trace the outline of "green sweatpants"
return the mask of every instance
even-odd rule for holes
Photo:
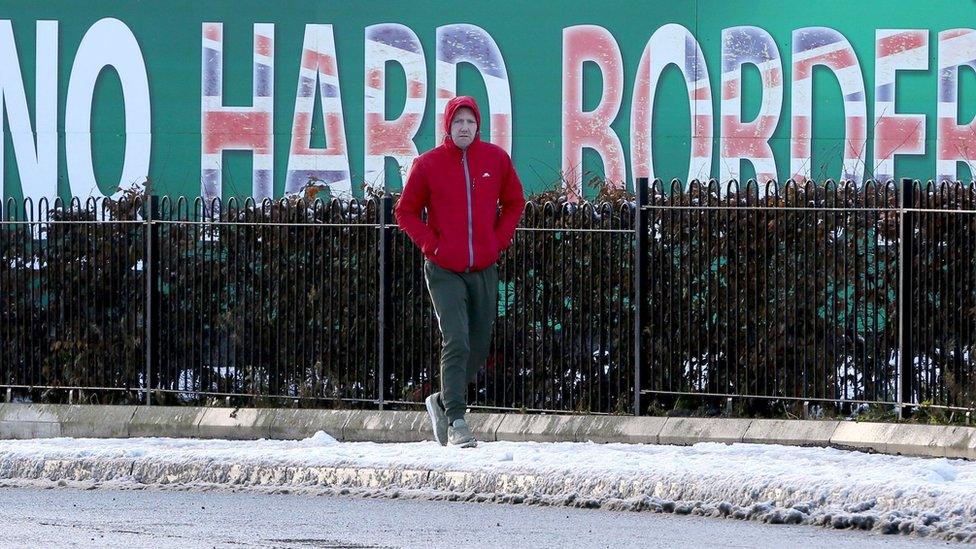
[[[468,384],[475,381],[479,370],[485,363],[488,356],[493,326],[497,313],[497,294],[498,278],[497,269],[494,265],[480,272],[456,273],[444,269],[427,260],[425,264],[425,278],[442,335],[442,344],[440,365],[441,381],[441,398],[450,422],[463,417],[466,406]]]

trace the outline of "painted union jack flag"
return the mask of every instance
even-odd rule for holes
[[[512,107],[510,86],[505,63],[494,39],[482,28],[469,24],[454,24],[436,28],[436,59],[437,105],[436,142],[441,143],[445,137],[443,119],[443,113],[448,101],[456,95],[457,63],[468,62],[476,67],[484,79],[488,95],[490,118],[490,141],[510,154],[512,149]]]
[[[631,114],[631,156],[635,181],[642,177],[654,178],[652,151],[651,144],[654,96],[659,78],[666,67],[672,64],[679,66],[684,77],[691,106],[691,155],[687,181],[709,179],[711,170],[713,111],[709,79],[703,55],[698,42],[687,28],[677,24],[667,24],[655,31],[645,48],[638,67]]]
[[[408,27],[395,23],[386,23],[367,27],[365,47],[365,167],[366,183],[378,187],[385,187],[385,157],[396,159],[404,177],[419,153],[414,139],[421,125],[426,106],[427,78],[425,55],[419,37]],[[400,64],[406,77],[406,100],[401,114],[396,120],[386,120],[386,80],[385,65],[389,60]]]
[[[769,141],[778,123],[783,101],[782,68],[778,48],[769,33],[759,27],[743,26],[722,30],[722,76],[720,181],[740,180],[740,164],[743,159],[752,163],[760,183],[777,180],[775,160]],[[742,64],[753,64],[759,69],[762,83],[762,100],[760,111],[754,120],[746,122],[741,119]],[[760,185],[759,189],[765,189],[765,185]]]
[[[876,31],[875,76],[874,179],[880,182],[887,182],[895,176],[895,155],[925,155],[925,115],[905,114],[896,112],[896,70],[926,70],[928,66],[928,30],[898,30],[880,29]]]
[[[330,188],[333,196],[351,197],[351,183],[342,107],[337,59],[332,25],[307,24],[305,30],[289,152],[286,180],[286,192],[295,193],[311,182],[323,182]],[[326,148],[310,148],[316,93],[321,101],[323,119],[322,126],[326,134]]]
[[[956,181],[958,177],[957,167],[961,161],[969,165],[971,177],[976,175],[976,118],[963,125],[957,123],[959,113],[958,88],[959,68],[966,66],[976,70],[976,31],[969,29],[954,29],[941,32],[939,36],[938,134],[937,139],[937,172],[939,181]]]
[[[845,134],[843,144],[843,167],[840,179],[862,183],[866,159],[867,120],[865,86],[859,62],[852,46],[844,36],[835,30],[827,27],[808,27],[793,31],[792,70],[793,76],[791,92],[792,100],[791,178],[801,183],[810,180],[813,168],[811,143],[813,102],[812,79],[815,66],[824,66],[831,70],[839,82],[844,101],[845,123]]]
[[[621,187],[626,185],[626,163],[620,139],[610,126],[617,116],[622,102],[623,86],[623,64],[620,50],[612,34],[605,28],[593,25],[579,25],[564,29],[563,36],[562,176],[563,182],[572,191],[570,196],[580,196],[583,177],[582,162],[583,148],[593,149],[601,156],[605,170],[605,179],[611,184]],[[583,112],[583,64],[588,61],[595,63],[601,70],[603,81],[603,94],[598,105],[591,111]]]
[[[223,23],[204,23],[202,27],[202,76],[201,111],[201,195],[209,199],[222,197],[222,151],[227,150],[248,150],[253,152],[252,195],[257,200],[273,196],[273,138],[274,24],[254,24],[253,29],[253,91],[252,106],[225,106],[223,100]]]

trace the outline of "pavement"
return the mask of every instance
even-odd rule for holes
[[[0,546],[8,547],[191,548],[409,548],[428,549],[433,547],[508,548],[560,547],[564,548],[785,547],[833,548],[842,547],[906,549],[945,547],[947,542],[800,526],[775,525],[729,519],[721,520],[692,516],[567,508],[516,506],[479,503],[399,500],[307,495],[143,490],[80,490],[68,488],[20,488],[0,487]]]
[[[503,414],[468,414],[468,420],[481,443],[474,451],[434,444],[425,412],[350,410],[256,409],[0,404],[0,487],[71,487],[89,489],[244,491],[259,494],[286,492],[314,496],[344,496],[421,501],[445,500],[552,507],[661,512],[705,517],[748,519],[757,523],[813,525],[961,541],[976,541],[976,461],[966,460],[976,453],[976,430],[970,427],[821,421]]]
[[[771,444],[843,448],[898,455],[976,459],[976,431],[975,427],[826,420],[796,420],[627,416],[468,413],[466,417],[477,439],[484,441],[582,442],[687,445],[703,442]],[[66,436],[90,438],[165,437],[246,440],[267,439],[302,439],[324,430],[339,441],[412,442],[434,440],[426,412],[406,411],[134,406],[64,405],[0,403],[0,439],[29,439]]]

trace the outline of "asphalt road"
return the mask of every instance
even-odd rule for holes
[[[836,547],[840,546],[916,548],[955,545],[940,541],[802,526],[772,525],[737,520],[585,509],[429,501],[234,492],[209,492],[86,490],[1,487],[0,492],[0,547],[292,547],[296,548],[377,547],[587,547]]]

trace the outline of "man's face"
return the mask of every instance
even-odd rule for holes
[[[469,108],[465,107],[461,107],[455,113],[451,123],[451,137],[454,143],[461,149],[466,149],[473,141],[477,131],[477,122],[473,111]]]

